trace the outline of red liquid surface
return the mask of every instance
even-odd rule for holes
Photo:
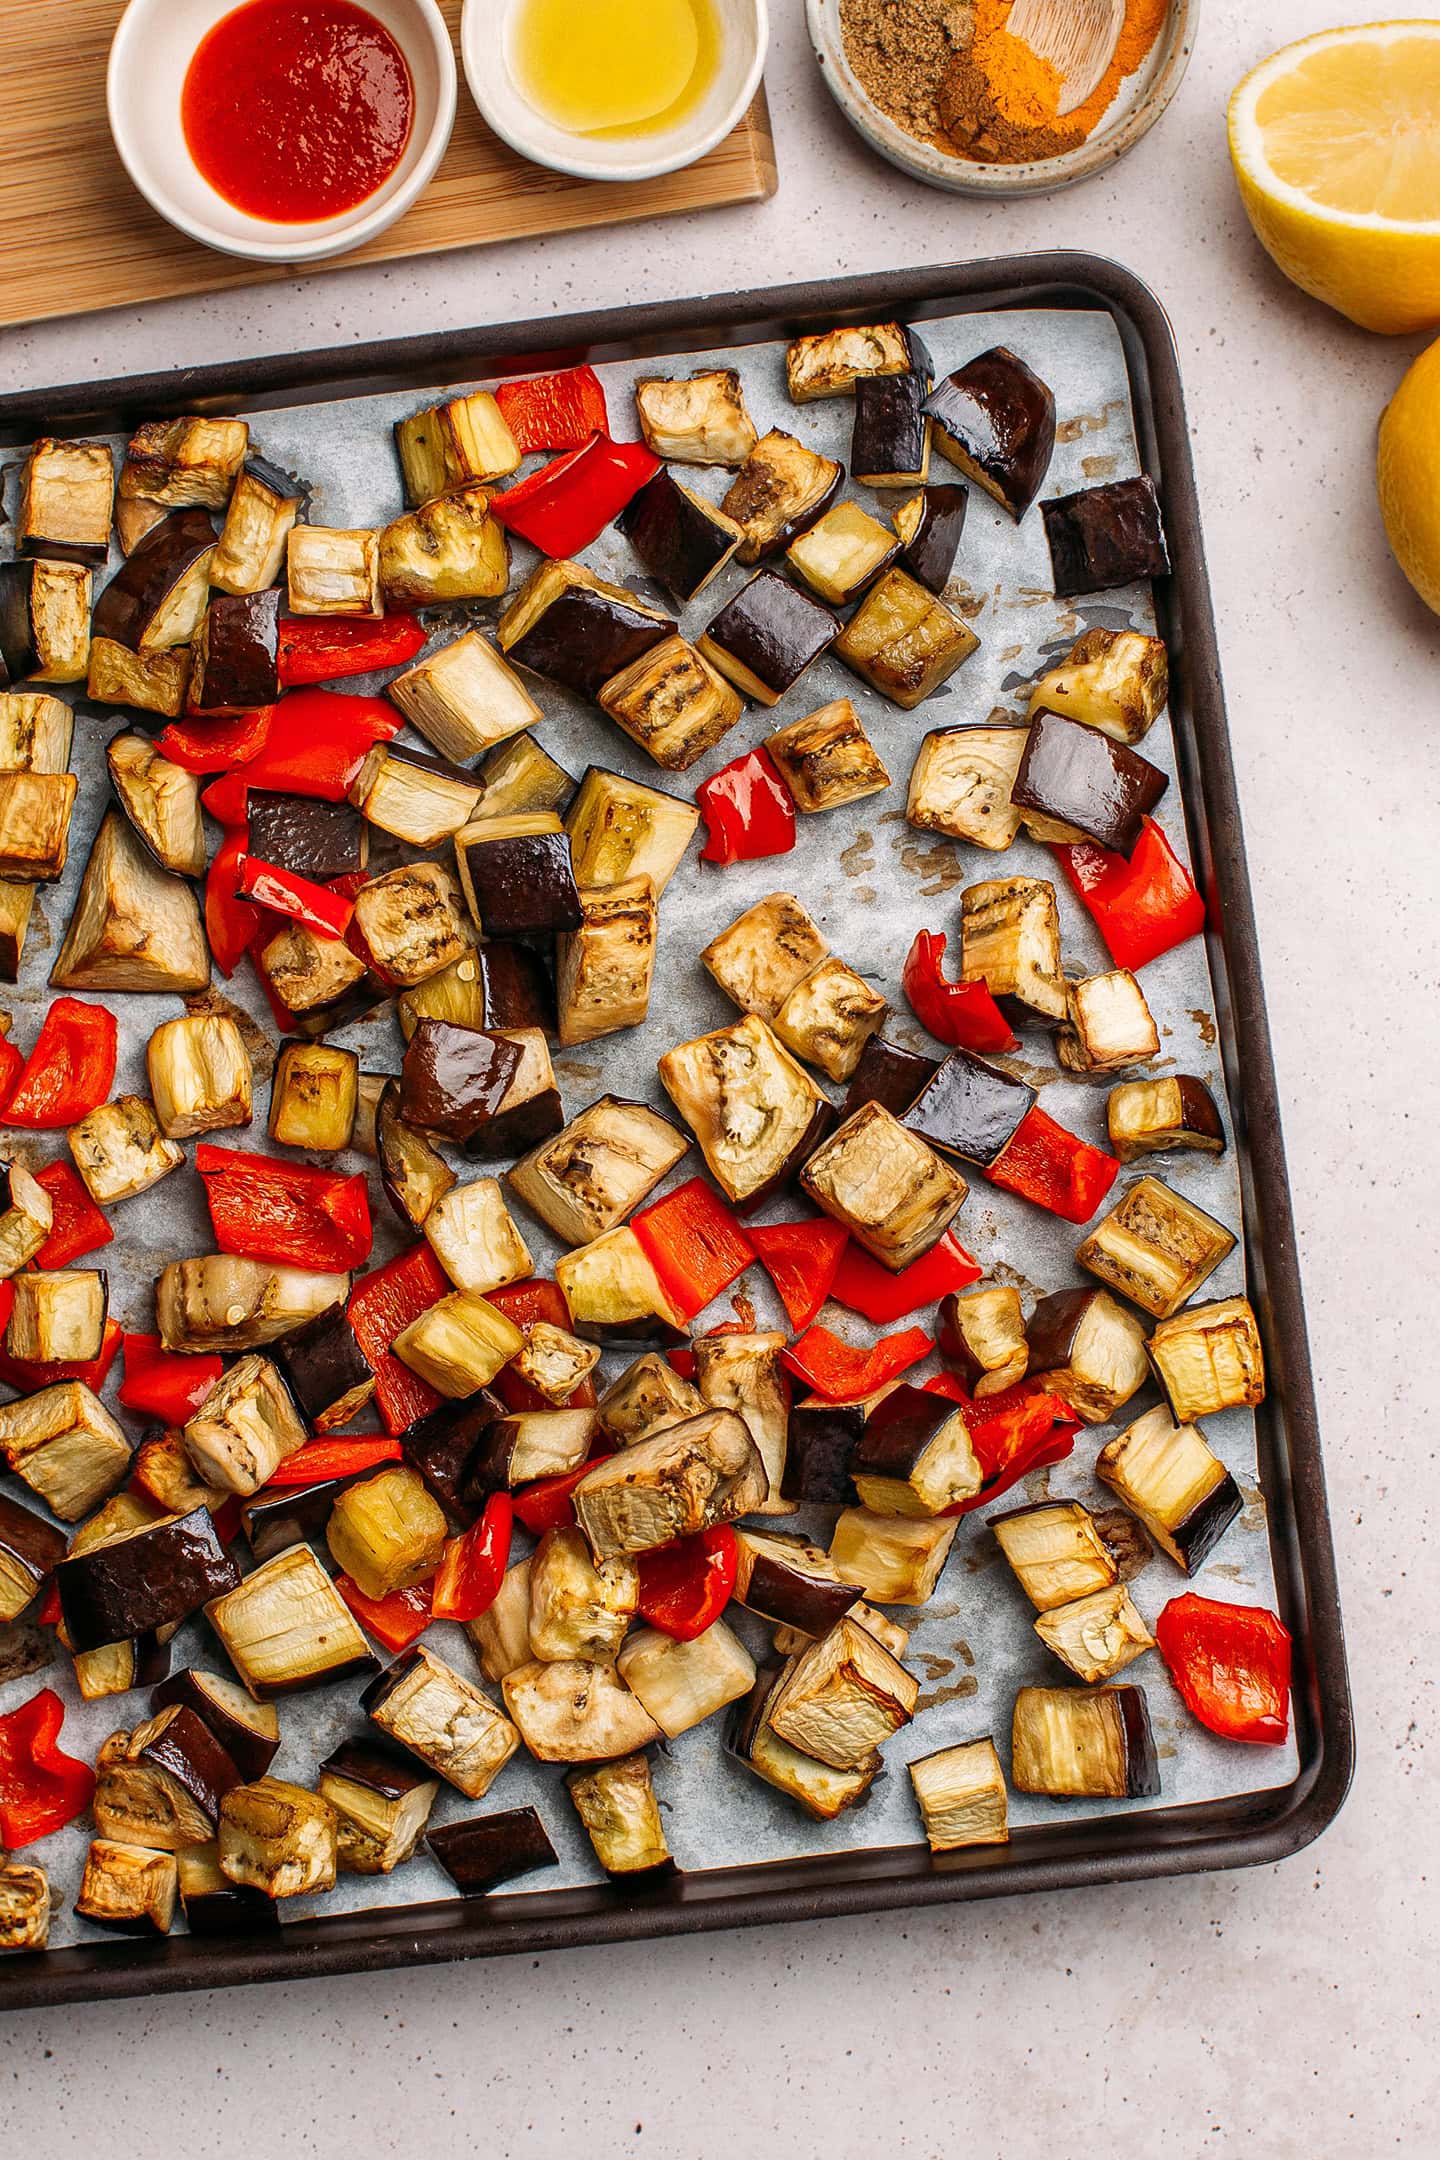
[[[250,0],[220,21],[200,44],[188,71],[182,95],[182,123],[188,148],[202,174],[227,201],[247,214],[277,222],[312,223],[344,213],[367,199],[390,177],[404,152],[413,123],[414,93],[405,57],[388,31],[369,13],[347,0]]]

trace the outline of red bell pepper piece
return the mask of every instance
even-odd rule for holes
[[[829,1296],[848,1241],[847,1231],[827,1218],[750,1226],[746,1233],[771,1279],[794,1329],[804,1330],[816,1316]]]
[[[158,737],[156,747],[163,756],[193,774],[228,773],[233,767],[250,765],[265,748],[279,707],[272,704],[219,719],[189,719],[168,724]]]
[[[555,1281],[534,1278],[486,1293],[487,1299],[523,1329],[541,1320],[568,1331],[574,1327],[571,1313],[563,1292]],[[558,1407],[510,1367],[506,1365],[490,1384],[508,1409],[515,1412],[547,1411],[555,1407],[592,1408],[598,1399],[593,1379],[587,1376]]]
[[[697,1362],[693,1350],[687,1347],[678,1347],[666,1353],[667,1361],[675,1373],[683,1379],[694,1381],[697,1369]]]
[[[631,1225],[664,1290],[687,1322],[696,1315],[747,1269],[756,1259],[755,1248],[731,1211],[701,1178],[693,1178],[632,1218]]]
[[[415,615],[398,611],[376,619],[309,617],[280,619],[277,670],[283,688],[325,683],[405,665],[420,653],[429,635]]]
[[[966,1515],[1006,1492],[1032,1470],[1063,1460],[1072,1452],[1079,1425],[1070,1407],[1060,1398],[1023,1382],[993,1397],[974,1401],[954,1374],[943,1374],[924,1383],[925,1389],[958,1402],[965,1411],[972,1449],[984,1475],[980,1492],[944,1511],[948,1515]]]
[[[490,498],[489,511],[502,525],[553,558],[570,558],[590,545],[659,469],[661,462],[642,443],[616,442],[598,430],[582,447],[552,461],[526,479]]]
[[[592,435],[608,433],[608,416],[603,385],[589,364],[499,385],[494,394],[502,415],[522,453],[569,450],[585,446]]]
[[[762,745],[720,769],[696,789],[696,801],[705,820],[708,836],[699,859],[723,866],[790,852],[796,844],[796,816],[793,800],[767,750]]]
[[[56,1160],[35,1173],[35,1179],[50,1195],[53,1212],[52,1230],[35,1257],[35,1266],[41,1270],[61,1270],[86,1253],[96,1250],[113,1241],[114,1233],[106,1217],[93,1200],[75,1170],[63,1160]]]
[[[377,697],[309,687],[289,693],[276,709],[276,719],[264,748],[240,773],[229,773],[204,791],[201,804],[222,824],[233,827],[245,819],[244,797],[249,787],[334,801],[343,800],[357,771],[376,743],[391,740],[403,722],[398,708]]]
[[[334,1435],[307,1442],[279,1465],[267,1482],[266,1489],[290,1489],[345,1478],[403,1459],[399,1439],[379,1434]]]
[[[232,975],[241,957],[261,933],[262,918],[256,907],[238,895],[238,881],[246,859],[247,833],[244,826],[228,830],[208,870],[205,892],[205,931],[214,961],[226,978]]]
[[[63,1618],[59,1590],[52,1574],[48,1580],[39,1604],[35,1608],[33,1616],[37,1624],[56,1628]]]
[[[495,1602],[508,1564],[514,1520],[514,1504],[508,1490],[491,1494],[479,1519],[466,1532],[448,1541],[432,1585],[431,1608],[435,1618],[467,1623],[480,1617]]]
[[[1189,1592],[1170,1600],[1155,1622],[1156,1644],[1178,1690],[1193,1715],[1210,1730],[1227,1739],[1265,1745],[1282,1745],[1289,1732],[1288,1702],[1291,1679],[1291,1637],[1276,1615],[1266,1609],[1217,1601]]]
[[[980,1054],[1006,1052],[1017,1047],[1016,1037],[984,981],[952,981],[943,972],[948,942],[943,934],[921,930],[912,943],[902,970],[902,988],[916,1016],[936,1040]]]
[[[57,1744],[65,1714],[64,1704],[53,1690],[45,1689],[0,1719],[0,1849],[19,1849],[41,1840],[72,1821],[89,1806],[95,1787],[95,1776],[89,1765],[62,1753]]]
[[[829,1400],[850,1401],[866,1397],[899,1376],[935,1349],[934,1340],[917,1326],[883,1338],[867,1350],[852,1345],[822,1326],[814,1326],[782,1352],[782,1362],[817,1393]]]
[[[220,1356],[181,1355],[165,1350],[158,1334],[125,1334],[123,1338],[124,1377],[117,1397],[124,1408],[155,1418],[168,1428],[182,1425],[224,1372]]]
[[[980,1280],[984,1270],[949,1231],[929,1252],[900,1272],[891,1272],[853,1242],[846,1245],[830,1293],[837,1302],[877,1324],[887,1324],[923,1307],[935,1305],[948,1294]]]
[[[398,1435],[420,1416],[437,1407],[443,1398],[400,1361],[390,1347],[397,1335],[453,1288],[428,1244],[422,1242],[362,1279],[351,1292],[348,1313],[352,1328],[376,1375],[376,1405],[388,1432]]]
[[[123,1332],[118,1321],[108,1317],[104,1324],[101,1350],[95,1359],[83,1361],[33,1360],[17,1358],[0,1348],[0,1381],[27,1394],[61,1382],[80,1381],[97,1394],[102,1388],[121,1348]],[[0,1299],[0,1313],[7,1322],[13,1298],[13,1285],[7,1282],[3,1287],[7,1295]]]
[[[1087,841],[1055,847],[1054,851],[1072,887],[1092,917],[1117,967],[1136,970],[1204,929],[1206,907],[1188,869],[1175,854],[1162,828],[1148,816],[1130,858]]]
[[[639,1590],[638,1611],[645,1620],[676,1640],[691,1641],[703,1634],[720,1618],[733,1591],[738,1567],[738,1548],[732,1526],[724,1524],[638,1555]]]
[[[586,1461],[572,1471],[536,1481],[522,1487],[513,1495],[514,1515],[537,1538],[549,1529],[573,1523],[575,1519],[572,1497],[577,1486],[598,1463],[617,1452],[612,1446],[603,1443],[594,1447]]]
[[[196,1149],[195,1166],[204,1184],[218,1250],[321,1272],[348,1271],[368,1260],[373,1241],[366,1179],[203,1142]]]
[[[34,1046],[0,1115],[4,1123],[31,1129],[53,1129],[71,1126],[108,1099],[114,1081],[117,1052],[117,1024],[113,1011],[63,995],[51,1004]]]
[[[22,1053],[5,1037],[0,1037],[0,1106],[6,1101],[13,1090],[25,1063]]]
[[[248,855],[242,857],[238,889],[239,898],[301,923],[321,938],[343,940],[354,912],[352,901],[308,879]]]
[[[1038,1105],[1032,1105],[999,1158],[984,1173],[992,1184],[1011,1191],[1070,1222],[1080,1225],[1089,1221],[1104,1200],[1119,1172],[1118,1160],[1058,1126]]]
[[[427,1582],[390,1594],[380,1601],[367,1598],[351,1578],[343,1574],[335,1578],[335,1588],[363,1628],[392,1653],[399,1653],[409,1648],[429,1627],[434,1617],[431,1608],[431,1583]]]

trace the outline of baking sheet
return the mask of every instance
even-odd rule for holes
[[[554,686],[531,684],[546,714],[538,738],[576,775],[592,760],[681,794],[775,728],[838,695],[850,696],[893,775],[888,792],[800,822],[793,855],[715,872],[690,853],[664,898],[657,988],[645,1027],[556,1055],[556,1072],[570,1115],[608,1089],[667,1106],[654,1063],[671,1044],[736,1017],[695,958],[704,942],[764,893],[784,887],[802,897],[838,952],[896,1002],[887,1034],[929,1048],[898,992],[898,968],[917,928],[956,930],[962,887],[998,873],[1052,876],[1059,892],[1067,971],[1081,975],[1108,965],[1097,934],[1044,851],[1022,837],[1002,858],[910,829],[902,816],[910,764],[928,728],[1023,713],[1028,682],[1090,625],[1154,629],[1148,588],[1104,595],[1075,607],[1054,600],[1042,527],[1035,513],[1019,528],[975,488],[950,596],[982,639],[978,652],[916,713],[904,714],[825,657],[772,713],[748,708],[738,727],[686,776],[665,776],[601,714]],[[885,1749],[887,1771],[862,1807],[830,1825],[814,1825],[722,1753],[723,1715],[656,1753],[655,1782],[677,1861],[692,1870],[917,1843],[920,1830],[904,1762],[991,1731],[1008,1766],[1009,1711],[1017,1685],[1070,1679],[1033,1635],[1031,1611],[982,1522],[964,1522],[930,1605],[896,1615],[915,1626],[907,1659],[923,1683],[916,1721]],[[1047,494],[1139,470],[1124,355],[1110,315],[1057,309],[929,319],[923,331],[941,374],[996,341],[1011,345],[1053,386],[1060,421]],[[250,412],[252,435],[265,454],[311,480],[315,523],[383,523],[400,503],[388,427],[427,399],[413,392]],[[1167,1808],[1267,1790],[1296,1776],[1296,1751],[1228,1748],[1185,1716],[1153,1651],[1122,1676],[1146,1687],[1162,1765],[1158,1800],[1093,1805],[1011,1795],[1011,1825]],[[131,1330],[152,1325],[150,1282],[164,1260],[209,1249],[208,1220],[197,1178],[181,1175],[111,1213],[116,1240],[96,1261],[109,1267],[113,1310]],[[756,426],[781,425],[817,448],[846,457],[852,408],[847,400],[792,407],[784,390],[782,344],[601,366],[616,432],[625,433],[633,378],[708,364],[739,365]],[[955,1228],[988,1272],[1039,1293],[1080,1282],[1072,1255],[1082,1233],[976,1180]],[[28,1048],[49,997],[45,981],[104,802],[103,745],[115,728],[109,714],[78,722],[74,764],[82,783],[67,878],[40,893],[20,986],[9,994],[16,1041]],[[1207,1438],[1238,1480],[1247,1507],[1191,1586],[1220,1598],[1275,1602],[1251,1414],[1234,1410],[1206,1423]],[[1149,1071],[1193,1071],[1225,1099],[1204,945],[1196,940],[1144,971],[1163,1051]],[[435,1820],[535,1802],[563,1865],[513,1887],[516,1895],[600,1879],[557,1773],[520,1753],[478,1806],[445,1787]],[[355,1682],[281,1704],[284,1740],[274,1773],[305,1782],[338,1738],[361,1727]],[[451,1897],[449,1881],[424,1853],[390,1879],[343,1878],[336,1893],[287,1905],[286,1918]],[[26,1699],[43,1678],[71,1703],[65,1739],[80,1754],[143,1713],[144,1694],[80,1705],[63,1656],[43,1674],[0,1684],[0,1713]],[[1106,1084],[1057,1072],[1037,1035],[1015,1061],[1062,1124],[1103,1142]],[[1238,1174],[1233,1156],[1165,1158],[1161,1174],[1207,1210],[1239,1228]],[[996,1507],[1052,1493],[1108,1504],[1090,1469],[1113,1426],[1081,1432],[1072,1457]],[[97,1938],[69,1916],[88,1835],[77,1825],[42,1849],[56,1893],[55,1945]],[[176,999],[125,997],[117,1090],[145,1091],[143,1044]],[[367,1070],[396,1070],[402,1042],[390,1007],[332,1038],[357,1049]],[[670,608],[613,531],[585,554],[592,567]],[[1132,1592],[1147,1621],[1186,1580],[1159,1554]],[[215,989],[254,1018],[273,1056],[273,1026],[258,987],[240,975]],[[731,568],[680,620],[693,638],[748,574]],[[175,1642],[175,1664],[224,1662],[203,1623],[192,1623]],[[550,1272],[558,1246],[517,1202],[516,1213],[541,1273]],[[761,1326],[786,1324],[760,1269],[743,1280]],[[476,1671],[463,1631],[438,1625],[428,1639],[468,1674]],[[1245,1287],[1238,1249],[1200,1294],[1222,1297]],[[1146,738],[1146,756],[1174,774],[1174,745],[1166,718]],[[56,1137],[17,1138],[11,1153],[37,1163],[64,1152]],[[398,1225],[377,1215],[377,1261],[410,1242]],[[499,606],[445,610],[436,642]],[[881,1332],[832,1307],[821,1317],[858,1341]],[[262,1145],[267,1059],[257,1062],[257,1124],[243,1144]],[[1174,790],[1159,811],[1173,844],[1186,847]],[[686,479],[719,499],[730,476],[687,469]],[[769,1630],[742,1613],[735,1624],[758,1656]],[[791,1524],[827,1536],[834,1511],[806,1511]],[[852,490],[882,512],[904,497]],[[734,1317],[727,1297],[695,1326]],[[512,590],[533,559],[518,545]],[[1148,1391],[1123,1413],[1126,1422],[1153,1398]],[[695,1174],[693,1155],[668,1182]],[[795,1212],[781,1201],[759,1219]]]

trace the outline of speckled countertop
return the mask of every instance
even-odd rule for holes
[[[1334,0],[1209,1],[1190,76],[1158,130],[1112,174],[1054,201],[983,207],[911,185],[864,153],[813,75],[799,0],[779,0],[770,81],[782,175],[779,196],[758,208],[472,253],[0,336],[0,381],[20,386],[730,287],[1061,245],[1113,254],[1151,281],[1172,314],[1185,373],[1281,1083],[1356,1697],[1360,1769],[1346,1811],[1317,1847],[1273,1870],[519,1961],[12,2017],[0,2022],[0,2114],[6,2158],[90,2156],[98,2136],[149,2156],[553,2154],[936,2156],[1005,2160],[1246,2152],[1250,2160],[1316,2160],[1433,2150],[1440,1909],[1423,1767],[1437,1712],[1432,1372],[1440,1167],[1433,1075],[1440,1066],[1440,731],[1435,721],[1440,632],[1391,567],[1371,504],[1374,421],[1415,345],[1356,332],[1283,286],[1249,238],[1223,153],[1224,93],[1266,49],[1334,21]]]

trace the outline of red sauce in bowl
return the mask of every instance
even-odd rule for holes
[[[413,123],[414,95],[409,69],[397,42],[376,18],[349,0],[249,0],[220,21],[201,42],[188,70],[182,94],[182,125],[187,146],[200,173],[233,207],[258,218],[281,223],[309,223],[341,215],[368,199],[392,175],[404,152]]]

